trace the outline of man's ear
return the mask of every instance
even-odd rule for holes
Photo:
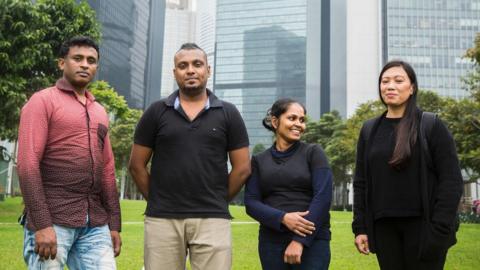
[[[63,71],[64,69],[65,59],[63,58],[58,58],[57,63],[58,68]]]

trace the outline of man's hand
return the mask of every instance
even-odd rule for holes
[[[284,262],[290,264],[300,264],[301,262],[301,258],[303,250],[303,244],[293,240],[287,247],[284,254]]]
[[[112,242],[114,254],[115,257],[119,256],[121,251],[121,246],[122,244],[120,235],[118,231],[110,231],[111,235]]]
[[[308,214],[308,210],[304,212],[293,212],[285,214],[282,220],[282,223],[290,230],[296,234],[300,236],[304,237],[308,234],[312,234],[315,230],[314,223],[302,217]]]
[[[57,242],[55,230],[51,227],[48,227],[43,229],[35,231],[35,247],[34,251],[43,259],[46,260],[50,259],[54,260],[56,256],[57,252]]]
[[[356,236],[355,241],[355,245],[358,251],[363,254],[367,255],[370,253],[368,243],[368,238],[366,234],[360,234]]]

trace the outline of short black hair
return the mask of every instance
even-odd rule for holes
[[[197,49],[203,51],[204,53],[204,50],[195,43],[185,43],[183,44],[182,44],[180,48],[177,52],[181,50],[193,50]]]
[[[98,58],[100,58],[99,47],[97,43],[91,38],[87,36],[75,36],[66,41],[61,45],[58,56],[61,58],[65,58],[68,54],[70,48],[76,46],[81,46],[90,47],[94,48],[97,52],[98,56]]]
[[[205,56],[205,59],[207,59],[207,55],[205,51],[195,43],[185,43],[181,45],[181,46],[175,54],[175,55],[182,50],[199,50],[203,52]]]

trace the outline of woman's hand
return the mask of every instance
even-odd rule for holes
[[[367,255],[370,253],[368,243],[368,238],[366,234],[360,234],[356,236],[355,241],[355,245],[358,251],[363,254]]]
[[[282,220],[282,224],[283,224],[290,230],[296,234],[300,236],[304,237],[308,234],[312,234],[315,230],[314,223],[304,218],[303,217],[308,214],[308,210],[304,212],[293,212],[285,214]]]
[[[303,250],[303,244],[296,241],[292,240],[290,244],[287,247],[284,254],[284,262],[290,264],[300,264],[301,262],[301,258]]]

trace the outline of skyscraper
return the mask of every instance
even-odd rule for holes
[[[161,51],[163,47],[163,30],[165,7],[165,1],[124,0],[120,1],[106,0],[88,0],[89,5],[96,11],[97,20],[101,23],[102,39],[100,46],[101,57],[100,62],[101,67],[97,74],[97,79],[104,80],[110,83],[118,93],[125,97],[129,106],[136,108],[144,108],[154,101],[160,98],[160,80],[158,74],[162,73],[162,56]]]
[[[318,119],[321,113],[329,111],[332,107],[329,87],[330,77],[329,69],[330,61],[330,0],[317,1],[311,0],[250,1],[217,0],[215,77],[214,90],[219,97],[235,104],[240,111],[246,124],[252,145],[260,143],[266,145],[271,144],[271,134],[262,127],[261,122],[267,110],[276,99],[286,97],[294,98],[307,105],[307,110],[313,119]]]
[[[395,59],[405,60],[411,64],[416,71],[420,88],[434,91],[443,96],[458,98],[464,97],[467,93],[463,89],[462,79],[472,67],[471,63],[463,57],[467,49],[473,45],[475,35],[480,31],[480,2],[476,0],[420,0],[412,1],[390,0],[379,0],[365,1],[347,0],[347,53],[347,115],[352,115],[359,103],[378,98],[377,78],[381,68],[388,61]]]
[[[382,65],[381,52],[381,27],[380,0],[361,1],[355,0],[346,0],[346,38],[344,39],[346,43],[346,75],[346,113],[347,117],[353,115],[359,104],[370,100],[374,100],[378,98],[377,83],[377,78]]]
[[[404,59],[413,65],[419,78],[420,88],[433,90],[443,96],[460,97],[467,95],[463,89],[461,79],[472,66],[470,62],[462,58],[468,48],[472,46],[475,35],[480,31],[480,2],[476,0],[458,0],[454,1],[444,0],[420,0],[412,1],[390,0],[382,0],[382,35],[383,53],[382,58],[384,62],[394,59]]]
[[[195,27],[194,29],[195,21],[195,14],[192,8],[192,0],[166,0],[165,26],[164,35],[166,42],[163,49],[163,59],[162,68],[163,72],[161,75],[162,80],[161,89],[161,96],[165,97],[171,94],[177,87],[173,73],[174,61],[173,62],[174,55],[183,43],[194,41]]]
[[[195,2],[196,6],[195,8],[196,12],[196,20],[195,41],[206,53],[208,58],[208,62],[211,67],[211,76],[207,84],[208,89],[213,89],[215,62],[215,36],[216,14],[216,0],[198,0]]]
[[[177,85],[172,70],[174,66],[174,55],[183,43],[190,42],[195,42],[204,50],[208,58],[208,63],[212,68],[212,73],[214,66],[215,36],[215,0],[166,0],[166,6],[164,38],[167,42],[165,42],[163,50],[163,72],[161,75],[162,80],[161,93],[162,98],[167,96],[177,89]],[[213,77],[207,83],[207,88],[212,89],[213,83]]]

